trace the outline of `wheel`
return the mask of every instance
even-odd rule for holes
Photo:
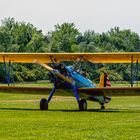
[[[105,108],[104,104],[103,106],[102,104],[101,109],[104,110]]]
[[[40,102],[40,110],[48,110],[48,100],[45,99],[41,99]]]
[[[87,109],[87,101],[85,99],[81,99],[79,102],[79,110],[82,111],[86,111]]]

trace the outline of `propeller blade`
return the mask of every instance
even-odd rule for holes
[[[36,63],[40,65],[55,75],[59,77],[65,81],[71,84],[74,84],[74,81],[71,79],[60,73],[58,70],[54,69],[46,64],[37,62]]]

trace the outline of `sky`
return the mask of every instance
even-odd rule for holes
[[[54,25],[59,24],[66,22],[72,23],[73,22],[80,32],[83,32],[87,30],[94,30],[94,31],[99,33],[106,32],[111,28],[115,27],[116,26],[120,27],[122,29],[130,29],[140,35],[140,0],[0,0],[0,20],[3,20],[4,18],[11,17],[15,18],[16,21],[22,21],[29,22],[39,29],[40,30],[41,29],[45,35],[48,31],[54,30]]]

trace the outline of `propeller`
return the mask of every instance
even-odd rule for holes
[[[40,63],[36,61],[37,64],[43,67],[56,76],[71,84],[74,84],[74,80],[69,78],[62,74],[56,69],[54,69],[46,64],[42,63]]]

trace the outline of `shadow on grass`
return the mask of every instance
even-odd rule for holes
[[[0,108],[0,110],[17,110],[18,112],[18,110],[31,111],[39,111],[41,109],[36,109],[24,108]]]
[[[50,109],[47,111],[52,112],[94,112],[109,113],[140,113],[140,110],[126,109],[107,109],[103,110],[99,109],[89,109],[86,111],[80,111],[75,109],[73,110],[58,109]],[[28,111],[41,111],[40,109],[36,109],[26,108],[0,108],[0,110],[16,110],[21,111],[19,110],[23,111],[21,110]],[[47,110],[42,111],[45,112]]]

